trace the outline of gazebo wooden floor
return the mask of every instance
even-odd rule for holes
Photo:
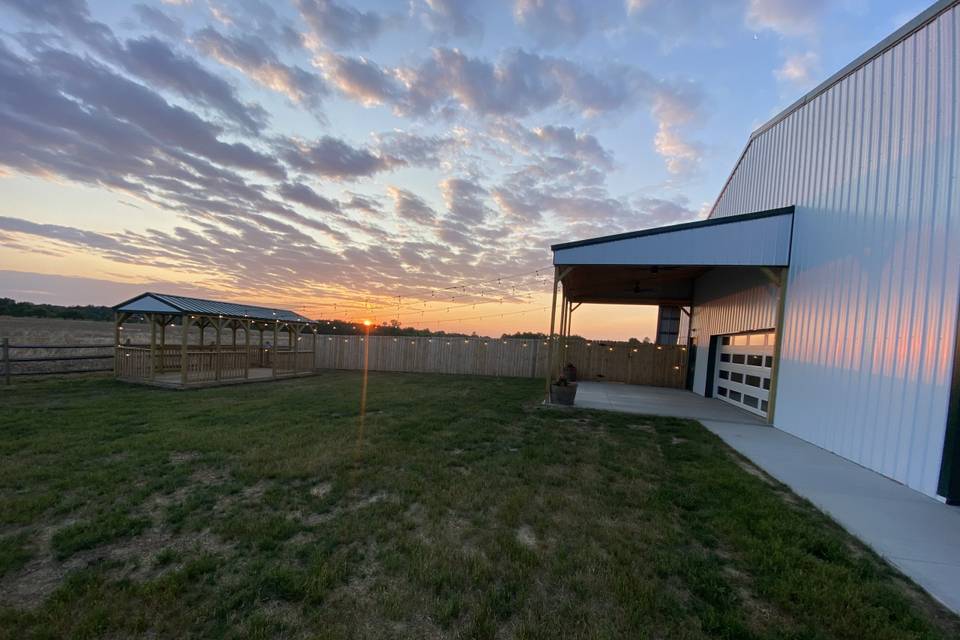
[[[129,380],[130,382],[171,389],[187,389],[212,387],[295,378],[316,375],[313,371],[293,373],[285,373],[274,376],[272,368],[249,368],[249,378],[230,378],[218,380],[191,381],[183,385],[180,372],[158,373],[153,380],[143,379]]]

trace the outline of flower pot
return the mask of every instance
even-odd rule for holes
[[[573,406],[577,389],[577,383],[572,383],[565,385],[551,384],[550,391],[550,403],[555,404]]]

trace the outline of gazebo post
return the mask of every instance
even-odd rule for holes
[[[168,320],[168,316],[164,315],[161,316],[160,333],[160,371],[162,374],[165,370],[165,334],[166,324]]]
[[[193,323],[192,317],[182,313],[181,318],[181,357],[180,361],[181,375],[181,384],[185,386],[188,381],[188,335]]]
[[[276,378],[277,372],[278,338],[279,320],[274,322],[273,337],[273,343],[271,355],[271,360],[272,376]]]
[[[249,356],[250,342],[250,320],[244,320],[244,336],[245,340],[244,353],[244,378],[249,379],[250,360]]]
[[[118,378],[120,367],[120,359],[121,355],[120,351],[121,347],[121,340],[120,335],[124,314],[120,312],[114,312],[114,320],[115,324],[114,331],[114,376]]]
[[[154,380],[156,367],[155,356],[156,334],[156,319],[154,314],[146,314],[151,326],[149,355],[150,359],[149,376],[149,380]]]
[[[264,360],[264,326],[261,324],[259,327],[259,341],[258,362],[259,366],[263,368]]]
[[[215,380],[221,380],[221,333],[223,321],[218,317],[214,326],[215,327],[216,343],[214,352],[215,364]]]

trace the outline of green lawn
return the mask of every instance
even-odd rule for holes
[[[0,638],[385,638],[389,637],[486,638],[947,638],[960,636],[960,623],[812,507],[744,462],[694,421],[539,408],[540,381],[371,373],[365,424],[360,428],[360,374],[340,372],[291,381],[184,392],[127,386],[101,377],[17,383],[0,394]]]

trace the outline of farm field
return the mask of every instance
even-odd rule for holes
[[[361,420],[361,373],[337,372],[309,378],[256,385],[178,392],[124,385],[102,375],[26,381],[3,391],[0,448],[0,638],[614,638],[956,638],[960,622],[802,499],[755,468],[694,421],[540,408],[541,383],[535,380],[371,373]]]

